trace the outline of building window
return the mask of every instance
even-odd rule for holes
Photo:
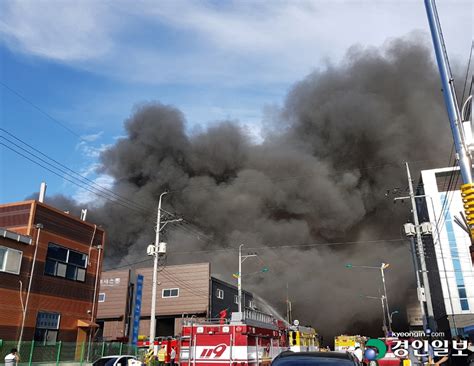
[[[177,297],[179,296],[179,288],[172,288],[170,289],[163,289],[162,292],[162,298]]]
[[[465,288],[465,284],[462,267],[459,259],[459,254],[458,245],[454,231],[453,221],[449,210],[447,210],[444,216],[445,218],[445,228],[447,233],[450,252],[452,258],[452,262],[454,270],[454,274],[456,281],[457,286],[460,299],[460,305],[462,310],[465,311],[469,310],[469,305],[466,294]],[[446,193],[441,193],[441,204],[444,205],[448,198]]]
[[[60,321],[60,314],[56,313],[44,312],[38,312],[36,326],[34,341],[43,342],[44,345],[52,345],[56,344],[59,327]]]
[[[224,291],[220,289],[216,289],[216,297],[219,299],[224,299]]]
[[[22,251],[20,251],[6,247],[0,246],[0,272],[5,272],[15,274],[19,274],[21,265],[22,257]]]
[[[255,308],[255,304],[253,300],[250,300],[249,303],[249,308],[254,309]]]
[[[105,302],[106,294],[104,293],[99,293],[98,300],[99,303],[104,302]]]
[[[87,263],[87,255],[82,253],[65,248],[49,242],[47,253],[45,267],[45,274],[52,276],[65,278],[76,281],[84,282],[85,278]]]
[[[239,299],[238,295],[234,295],[234,302],[235,304],[239,304]]]
[[[469,304],[467,299],[460,299],[461,307],[462,310],[464,311],[468,311],[469,309]]]

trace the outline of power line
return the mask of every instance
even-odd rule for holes
[[[138,212],[144,212],[116,200],[112,199],[108,196],[105,196],[90,188],[84,183],[81,184],[74,180],[68,178],[60,174],[49,167],[44,165],[19,151],[16,150],[12,147],[0,141],[0,145],[1,145],[35,164],[43,168],[61,178],[97,196],[105,199],[113,203],[121,206],[125,208],[131,209]],[[20,149],[23,150],[25,149]]]
[[[293,249],[314,247],[323,246],[355,245],[364,244],[389,243],[392,242],[405,242],[405,239],[395,238],[397,239],[384,239],[374,240],[358,241],[334,242],[312,243],[305,243],[290,245],[265,245],[254,247],[245,247],[246,250],[276,249]],[[238,248],[224,248],[226,249],[206,250],[182,252],[174,252],[174,254],[190,254],[207,252],[224,251],[238,251]]]
[[[0,136],[3,139],[7,141],[11,144],[24,151],[52,167],[71,177],[73,179],[78,179],[80,182],[98,190],[98,191],[107,195],[124,203],[135,207],[142,210],[149,211],[148,209],[120,195],[109,189],[98,184],[92,180],[68,167],[29,144],[14,135],[6,130],[0,127],[0,131],[1,131],[7,134],[17,141],[19,142],[58,165],[59,167],[55,166],[41,158],[37,155],[20,146],[14,142],[3,136]],[[68,173],[71,172],[72,174]]]
[[[297,249],[315,247],[322,246],[320,247],[347,245],[360,245],[375,244],[379,243],[379,245],[387,243],[393,243],[398,242],[405,243],[407,239],[397,238],[392,238],[388,239],[369,240],[359,241],[333,242],[311,243],[303,243],[291,245],[265,245],[253,247],[245,247],[246,250],[265,250],[270,249],[274,250],[285,249]],[[239,248],[235,247],[225,248],[203,250],[181,251],[172,251],[168,252],[168,255],[198,254],[225,252],[237,252]],[[121,266],[109,268],[106,270],[110,270],[128,267],[128,265],[121,265]],[[130,265],[138,264],[150,261],[150,259],[130,263]]]
[[[454,176],[456,173],[456,181],[455,179],[454,184],[451,188],[448,184],[448,192],[447,192],[443,203],[447,201],[449,201],[445,208],[444,213],[442,209],[440,217],[442,219],[441,224],[440,226],[443,227],[446,221],[447,215],[449,212],[455,192],[456,188],[457,187],[460,175],[461,174],[456,171],[458,170],[453,170],[452,176],[454,180]]]
[[[82,141],[86,142],[80,135],[65,124],[54,117],[40,107],[28,99],[19,92],[15,90],[6,84],[4,82],[0,81],[0,85],[1,85],[10,92],[15,95],[23,101],[31,106],[39,112],[66,130],[73,135],[77,137]]]
[[[132,267],[138,264],[140,264],[151,261],[154,259],[152,258],[148,258],[146,259],[134,262],[127,262],[127,264],[116,266],[114,267],[104,268],[104,271],[109,271],[119,269]]]
[[[456,160],[454,160],[451,172],[449,176],[449,180],[448,185],[445,190],[446,176],[443,185],[443,190],[446,194],[445,198],[442,203],[440,214],[436,221],[435,227],[439,228],[443,226],[445,222],[446,218],[446,213],[449,209],[454,195],[453,182],[455,173],[457,177],[454,184],[454,188],[456,187],[459,178],[459,174],[457,174],[457,170],[455,169],[456,165]],[[451,161],[452,154],[450,158]],[[438,242],[440,239],[438,237]]]

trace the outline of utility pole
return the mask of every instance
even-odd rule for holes
[[[239,269],[237,278],[238,282],[238,311],[241,315],[243,306],[242,301],[243,300],[242,293],[242,265],[244,261],[248,258],[253,257],[257,257],[257,254],[250,254],[242,256],[242,248],[245,244],[241,244],[239,247]]]
[[[418,264],[418,261],[416,253],[416,248],[415,241],[414,237],[410,237],[410,241],[413,263],[416,276],[417,288],[417,295],[423,320],[424,321],[426,327],[426,318],[427,320],[424,302],[426,302],[422,299],[425,297],[424,294],[424,290],[421,284],[420,276],[420,272]]]
[[[155,239],[155,243],[147,248],[147,254],[154,256],[154,261],[152,281],[152,292],[151,307],[150,330],[150,349],[154,350],[154,343],[156,328],[156,303],[157,281],[157,277],[159,258],[163,258],[166,254],[166,243],[160,243],[160,233],[163,228],[169,223],[182,221],[182,218],[177,219],[167,220],[162,223],[161,219],[162,211],[162,202],[163,196],[169,193],[165,191],[160,195],[159,200],[157,212],[157,222]]]
[[[473,117],[472,112],[472,94],[467,97],[465,101],[461,101],[461,109],[458,102],[453,78],[450,67],[446,48],[436,7],[435,0],[425,0],[424,2],[430,29],[440,77],[444,99],[450,123],[456,154],[463,183],[461,187],[461,194],[463,201],[471,241],[470,252],[472,262],[474,265],[474,193],[473,170],[473,156],[474,150],[472,128]]]
[[[430,289],[427,269],[424,250],[420,228],[417,208],[416,205],[415,196],[413,188],[413,184],[409,167],[408,162],[406,162],[407,175],[408,181],[409,193],[412,209],[414,223],[416,235],[417,247],[420,260],[420,264],[423,281],[424,289],[424,293],[426,301],[427,309],[427,319],[425,319],[426,326],[430,326],[430,322],[434,319],[434,314],[433,309]]]
[[[441,235],[439,229],[438,220],[432,196],[426,195],[417,195],[413,198],[418,198],[429,199],[431,206],[436,234],[436,240],[429,230],[426,229],[426,224],[431,224],[431,222],[423,223],[421,225],[422,231],[422,235],[427,234],[432,236],[433,241],[433,245],[439,244],[444,271],[444,276],[446,283],[451,310],[451,313],[454,314],[454,309],[452,300],[451,289],[446,271],[446,266],[445,257],[443,251],[443,246],[441,242]],[[416,246],[414,236],[415,234],[414,225],[410,223],[405,223],[404,228],[405,232],[410,241],[410,245],[415,273],[416,277],[418,298],[423,319],[426,320],[426,310],[424,304],[426,300],[423,287],[421,283],[420,276],[421,270],[420,272],[416,251]],[[394,202],[401,200],[402,202],[406,199],[411,199],[410,195],[404,197],[400,196],[394,198]],[[453,315],[452,317],[454,329],[454,333],[457,337],[457,328],[455,318]],[[422,228],[425,224],[425,229]]]

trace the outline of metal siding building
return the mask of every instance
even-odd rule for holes
[[[238,288],[211,276],[211,268],[209,263],[199,263],[197,264],[173,265],[167,266],[158,272],[156,336],[172,336],[180,334],[183,317],[208,318],[208,317],[217,318],[222,310],[228,309],[227,317],[230,317],[230,312],[238,310],[234,299]],[[133,320],[134,289],[137,275],[143,275],[144,279],[140,321],[139,328],[139,336],[149,336],[151,300],[151,288],[152,268],[141,268],[133,271],[129,269],[108,271],[102,273],[98,311],[98,322],[101,327],[102,334],[100,336],[105,340],[112,340],[130,336],[130,331]],[[250,306],[253,298],[250,293],[244,291],[245,305]]]
[[[441,169],[426,170],[421,172],[422,187],[419,191],[427,197],[422,200],[420,211],[420,221],[430,221],[433,225],[433,234],[424,238],[427,255],[427,262],[434,312],[440,330],[449,331],[453,334],[455,324],[458,333],[463,333],[466,327],[474,325],[474,270],[471,260],[469,235],[455,223],[455,217],[460,218],[460,213],[464,211],[460,191],[461,179],[457,168],[445,168]],[[451,189],[447,190],[450,181]]]
[[[211,280],[211,291],[210,312],[209,314],[210,318],[219,318],[219,313],[223,310],[227,310],[227,317],[230,317],[230,312],[238,312],[238,292],[237,287],[229,284],[216,278],[212,277]],[[243,302],[243,308],[249,308],[253,307],[253,297],[251,293],[243,290],[242,292]]]

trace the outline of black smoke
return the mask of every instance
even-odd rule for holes
[[[403,162],[411,160],[414,178],[420,169],[438,167],[448,163],[451,139],[439,85],[438,73],[431,57],[430,46],[415,35],[391,41],[381,48],[351,47],[342,62],[315,71],[292,87],[282,107],[267,116],[262,141],[258,142],[237,122],[227,121],[190,133],[183,113],[176,107],[156,102],[140,104],[125,122],[126,137],[121,139],[101,155],[101,172],[114,177],[114,191],[139,205],[147,212],[137,211],[107,202],[101,207],[92,209],[90,219],[100,223],[108,230],[107,265],[111,267],[144,260],[145,247],[154,240],[155,211],[159,195],[166,189],[170,192],[165,198],[164,209],[187,219],[186,224],[169,224],[164,235],[169,244],[168,263],[210,261],[215,274],[230,282],[237,269],[237,246],[242,243],[251,251],[257,251],[262,259],[245,262],[246,272],[257,272],[264,265],[270,268],[269,273],[249,275],[243,279],[245,287],[259,294],[284,313],[287,292],[293,304],[294,315],[331,337],[338,333],[380,333],[381,319],[380,304],[363,296],[379,296],[380,280],[378,271],[347,270],[345,263],[379,266],[382,261],[392,264],[387,273],[389,299],[392,309],[401,311],[395,325],[404,330],[404,303],[409,289],[413,288],[414,276],[407,243],[401,240],[400,228],[409,214],[408,207],[396,205],[384,196],[388,189],[407,186]]]

